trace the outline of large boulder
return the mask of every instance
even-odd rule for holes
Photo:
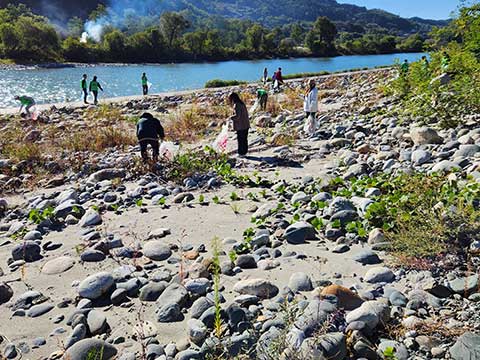
[[[410,136],[415,145],[438,144],[443,143],[443,138],[433,129],[429,127],[416,127],[410,130]]]

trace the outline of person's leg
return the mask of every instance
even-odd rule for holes
[[[145,85],[145,95],[148,95],[148,91],[149,91],[148,85]]]
[[[154,162],[158,162],[159,154],[159,141],[157,140],[152,140],[151,139],[150,144],[152,148],[153,156],[153,160]]]
[[[31,117],[31,113],[30,110],[34,105],[35,104],[30,104],[25,107],[26,113],[28,117]]]
[[[140,149],[141,155],[143,161],[146,162],[148,161],[148,155],[147,151],[148,141],[144,140],[139,140]]]
[[[248,150],[248,129],[246,130],[241,130],[237,131],[238,152],[238,154],[242,156],[247,154]]]
[[[94,99],[94,104],[97,104],[98,102],[98,91],[93,91]]]

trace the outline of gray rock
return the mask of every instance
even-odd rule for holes
[[[12,250],[12,256],[13,260],[24,260],[27,262],[33,262],[41,259],[40,251],[41,253],[41,248],[36,242],[32,241],[26,241],[22,243],[15,246]]]
[[[310,201],[311,197],[303,192],[304,191],[301,191],[294,194],[291,199],[291,204],[300,203],[307,203]]]
[[[395,290],[393,291],[392,291],[388,298],[389,298],[390,303],[395,306],[405,307],[407,303],[407,298],[400,292],[396,290]]]
[[[390,312],[388,305],[379,301],[368,301],[363,303],[360,307],[352,311],[347,314],[345,319],[348,324],[359,321],[365,323],[366,327],[373,331],[379,323],[385,324],[389,318]]]
[[[467,144],[465,145],[460,145],[459,149],[455,152],[453,156],[454,158],[463,157],[467,158],[475,156],[476,154],[480,152],[480,146],[475,144]]]
[[[178,203],[189,202],[194,200],[194,195],[191,193],[180,193],[176,195],[173,200],[174,203]]]
[[[411,160],[414,164],[419,165],[425,164],[425,163],[429,162],[432,156],[430,152],[423,150],[416,150],[412,152]]]
[[[84,360],[92,358],[96,360],[108,360],[113,358],[117,353],[116,348],[104,341],[97,339],[84,339],[77,342],[66,351],[63,358],[70,360]]]
[[[384,340],[379,344],[377,352],[379,356],[383,357],[384,352],[388,348],[393,348],[394,350],[395,358],[399,360],[408,360],[409,356],[407,348],[402,344],[396,341],[390,340]]]
[[[65,349],[69,348],[79,341],[84,339],[87,333],[87,328],[84,324],[80,323],[75,326],[72,332],[68,338],[65,344]]]
[[[42,315],[50,311],[54,308],[54,304],[48,303],[43,303],[45,304],[40,304],[32,306],[26,313],[28,317],[30,317],[34,318]]]
[[[453,360],[473,360],[480,359],[480,335],[468,332],[458,338],[455,344],[451,347],[449,351],[451,356]]]
[[[449,285],[453,292],[467,297],[477,291],[480,283],[480,279],[478,274],[475,274],[468,277],[463,277],[457,278],[449,282]]]
[[[206,297],[201,297],[195,301],[190,309],[190,314],[192,318],[196,319],[200,318],[203,313],[208,309],[214,306],[214,305],[213,301]]]
[[[12,298],[13,294],[13,289],[6,283],[0,282],[0,305],[5,303],[9,301]]]
[[[327,210],[327,215],[332,215],[340,211],[356,211],[356,209],[353,203],[349,200],[342,197],[335,197],[330,204]]]
[[[167,323],[181,321],[183,320],[183,314],[182,314],[180,306],[176,303],[171,303],[160,307],[157,311],[157,321],[163,323]]]
[[[244,269],[250,269],[258,267],[255,259],[254,256],[253,256],[249,254],[242,254],[237,257],[235,264],[237,266]]]
[[[201,346],[207,335],[207,328],[203,322],[199,320],[195,319],[190,319],[187,324],[188,328],[188,333],[190,341],[195,344],[199,346]]]
[[[315,229],[311,224],[304,222],[296,222],[287,228],[284,235],[288,243],[293,244],[303,244],[307,240],[312,240],[316,238],[316,233]]]
[[[187,290],[189,292],[196,295],[204,296],[207,292],[210,286],[210,282],[208,279],[204,278],[196,278],[198,279],[193,279],[188,281],[185,283],[185,287]]]
[[[89,330],[92,335],[96,335],[104,333],[106,331],[108,326],[106,317],[104,313],[97,310],[91,310],[88,314],[87,318],[87,322]]]
[[[381,263],[381,261],[377,254],[370,250],[365,250],[353,256],[353,260],[358,262],[364,265],[368,265],[377,264]]]
[[[347,355],[346,336],[341,333],[328,333],[330,334],[321,335],[318,339],[310,338],[303,341],[300,351],[302,356],[302,358],[311,360],[316,359],[343,360]]]
[[[291,275],[288,285],[291,290],[295,292],[300,291],[312,291],[313,289],[312,282],[309,276],[306,274],[302,272],[298,272]]]
[[[456,169],[460,169],[460,166],[454,162],[447,160],[443,160],[438,163],[434,165],[431,171],[435,173],[442,172],[448,172]]]
[[[172,253],[169,247],[162,242],[157,240],[152,240],[154,241],[148,241],[143,247],[143,254],[147,257],[152,260],[158,261],[162,261],[167,259],[170,257]]]
[[[417,145],[435,144],[439,144],[443,143],[443,138],[439,136],[437,132],[433,129],[428,127],[419,127],[411,129],[410,134],[412,141]]]
[[[241,294],[254,295],[262,299],[266,299],[274,297],[278,294],[279,290],[277,286],[270,282],[264,279],[248,279],[246,280],[242,280],[237,282],[234,287],[234,291]]]
[[[175,357],[175,360],[200,360],[204,358],[202,354],[200,352],[190,349],[186,349],[188,350],[184,350],[177,353]]]
[[[177,304],[182,307],[188,299],[188,292],[185,287],[181,285],[176,283],[172,283],[166,288],[157,300],[157,304],[161,305],[170,304]]]
[[[97,183],[106,180],[112,180],[116,178],[124,178],[126,175],[126,171],[123,169],[119,169],[112,168],[108,169],[103,169],[94,173],[89,176],[88,181],[88,182],[93,183]]]
[[[105,260],[106,256],[105,255],[102,251],[91,249],[87,249],[81,253],[80,259],[84,262],[99,262]]]
[[[365,281],[371,283],[390,282],[394,280],[395,276],[393,272],[389,268],[383,267],[376,267],[369,270],[368,270],[365,276]]]
[[[12,359],[16,357],[17,357],[18,353],[16,348],[14,344],[10,343],[6,345],[3,353],[6,359]]]
[[[89,227],[98,225],[102,223],[102,219],[100,215],[97,211],[93,209],[89,209],[85,213],[80,220],[79,225],[82,227]]]
[[[140,301],[156,301],[166,288],[169,285],[165,282],[152,282],[141,288],[139,296]]]
[[[25,234],[23,238],[25,240],[38,240],[42,239],[42,235],[39,231],[35,230],[32,230]]]
[[[100,272],[90,276],[85,279],[80,283],[78,288],[78,292],[81,297],[87,298],[93,300],[100,298],[104,295],[111,289],[114,284],[114,280],[111,274],[106,272]]]
[[[147,347],[147,354],[146,359],[159,359],[163,354],[164,356],[165,352],[164,347],[158,344],[149,344]]]
[[[48,261],[42,268],[41,271],[46,274],[51,275],[59,274],[64,272],[70,269],[74,266],[75,262],[76,261],[72,258],[68,256],[60,256]]]

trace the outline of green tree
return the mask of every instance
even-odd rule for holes
[[[68,32],[69,36],[78,37],[80,37],[82,33],[84,30],[84,25],[83,20],[78,17],[74,17],[70,19],[69,20],[67,24]]]
[[[173,12],[164,12],[161,16],[160,20],[161,30],[164,36],[167,41],[167,44],[171,49],[174,42],[182,33],[185,30],[190,26],[189,22],[179,13]]]
[[[208,31],[199,30],[192,32],[186,33],[183,37],[184,42],[187,49],[194,57],[195,61],[198,56],[203,54],[203,51],[208,34]]]
[[[290,36],[295,42],[295,43],[300,45],[304,39],[305,35],[304,34],[305,32],[302,26],[298,23],[294,23],[292,26]]]
[[[126,50],[126,36],[122,32],[118,30],[113,31],[108,33],[104,35],[103,41],[104,47],[108,54],[108,56],[111,60],[115,60],[123,58]]]
[[[97,8],[92,11],[89,16],[89,20],[94,21],[95,21],[107,15],[108,13],[107,7],[103,4],[99,3],[97,6]]]
[[[306,44],[309,48],[314,54],[323,55],[330,53],[334,51],[334,47],[333,42],[337,33],[336,25],[326,17],[319,17],[314,24],[312,29],[308,33],[305,40]]]
[[[246,38],[247,46],[251,48],[253,51],[258,53],[262,45],[264,37],[264,33],[265,33],[264,29],[261,25],[257,24],[255,24],[249,28],[246,32]]]

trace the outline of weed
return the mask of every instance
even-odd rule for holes
[[[221,273],[219,256],[220,254],[220,244],[218,238],[214,238],[212,242],[213,253],[212,264],[213,273],[214,289],[214,305],[215,309],[214,322],[214,328],[215,336],[219,339],[221,338],[223,333],[222,328],[221,308],[220,301],[220,271]]]
[[[54,208],[52,207],[47,207],[42,211],[35,209],[30,210],[29,214],[28,215],[28,219],[32,222],[36,224],[39,224],[48,219],[53,219],[54,217]]]
[[[233,192],[231,192],[230,197],[230,198],[232,201],[236,201],[240,200],[240,198],[237,193]]]

